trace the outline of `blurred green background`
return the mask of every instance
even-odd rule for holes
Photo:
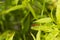
[[[58,0],[0,0],[0,40],[60,40],[60,33],[59,35],[60,31],[60,15],[59,17],[60,13],[59,11],[60,9],[60,5],[59,7],[60,3],[59,4],[60,1]]]

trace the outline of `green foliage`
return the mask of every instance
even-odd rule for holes
[[[60,40],[60,15],[59,17],[60,11],[59,12],[60,9],[60,0],[56,1],[58,0],[0,0],[0,34],[1,32],[0,36],[0,40]]]
[[[43,18],[38,20],[35,21],[35,22],[46,23],[52,22],[52,19],[50,18]]]
[[[57,8],[56,12],[57,10],[56,15],[57,19],[57,23],[60,24],[60,10],[59,12],[60,8],[59,5],[60,7],[60,0],[58,0],[57,4]]]
[[[9,31],[7,31],[2,34],[0,34],[0,40],[13,40],[13,39],[15,32],[11,31],[13,32]]]

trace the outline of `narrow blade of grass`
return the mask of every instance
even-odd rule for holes
[[[40,29],[37,33],[36,38],[36,40],[41,40],[40,37],[41,32]]]
[[[17,5],[19,6],[15,6],[9,9],[2,12],[2,14],[0,14],[0,15],[9,13],[9,12],[19,9],[24,8],[24,6],[22,5]]]
[[[30,10],[34,18],[37,19],[36,12],[35,14],[34,10],[28,2],[29,11]]]
[[[60,0],[58,0],[57,4],[56,15],[57,20],[57,24],[60,24]]]
[[[34,40],[36,40],[35,36],[31,33],[30,33]]]

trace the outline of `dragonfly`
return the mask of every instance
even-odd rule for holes
[[[34,26],[40,26],[42,24],[34,23],[30,26],[36,27]]]

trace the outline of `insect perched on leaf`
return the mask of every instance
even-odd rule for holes
[[[34,22],[34,24],[33,22],[31,26],[33,27],[42,25],[40,23]]]
[[[41,26],[38,24],[32,24],[32,26]]]

